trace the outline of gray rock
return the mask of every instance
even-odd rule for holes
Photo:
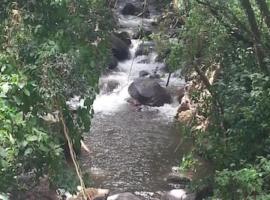
[[[171,103],[172,99],[170,95],[165,88],[161,87],[159,83],[158,83],[156,79],[146,78],[136,78],[133,83],[129,86],[128,91],[131,97],[135,99],[144,105],[155,106],[160,107],[158,106],[162,106],[167,103]]]
[[[195,200],[195,194],[188,194],[187,191],[186,191],[182,189],[175,189],[165,193],[161,198],[161,200]]]
[[[150,42],[143,42],[145,43],[141,43],[138,47],[135,53],[135,57],[143,55],[147,55],[152,52],[154,51],[154,44]]]
[[[125,193],[122,193],[113,195],[108,197],[107,200],[140,200],[140,199],[131,193],[127,193],[129,192]]]
[[[120,38],[114,34],[112,34],[111,37],[112,49],[112,53],[114,57],[120,61],[122,61],[128,59],[130,55],[129,48],[127,44]]]
[[[112,70],[116,68],[118,64],[118,63],[117,59],[113,56],[112,55],[110,61],[108,65],[108,69],[111,69]]]
[[[106,82],[102,82],[99,87],[101,89],[101,93],[109,93],[113,92],[113,90],[117,88],[119,86],[119,82],[116,80],[106,80]]]
[[[119,38],[126,43],[126,45],[130,46],[131,45],[131,41],[130,36],[128,32],[122,31],[124,32],[114,33],[118,38]]]
[[[126,15],[137,15],[139,12],[139,8],[138,8],[134,5],[131,3],[127,3],[123,8],[121,11],[121,14]]]
[[[144,70],[143,70],[139,72],[139,77],[144,77],[150,74],[148,71]]]
[[[146,18],[150,17],[150,12],[148,8],[147,9],[147,5],[145,9],[144,5],[142,5],[138,7],[131,3],[126,3],[126,5],[122,8],[121,13],[123,15],[130,15],[142,17]]]
[[[182,174],[178,173],[171,173],[167,176],[166,180],[167,182],[177,184],[187,184],[191,182],[191,179],[188,177]]]
[[[133,35],[132,38],[135,39],[141,39],[145,37],[147,38],[148,37],[152,34],[152,31],[149,29],[143,28],[138,29]]]

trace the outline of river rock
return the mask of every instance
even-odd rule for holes
[[[109,192],[109,190],[107,189],[91,188],[86,188],[85,191],[86,195],[93,198],[95,200],[106,200],[108,196]],[[66,199],[68,200],[79,200],[83,199],[83,195],[82,190],[79,194],[74,197],[70,197]]]
[[[148,42],[143,42],[145,43],[141,43],[136,50],[135,55],[135,57],[143,55],[147,55],[152,52],[154,51],[154,43]]]
[[[150,17],[150,12],[147,6],[142,5],[138,7],[131,3],[127,3],[123,8],[121,11],[121,14],[124,15],[129,15],[141,17],[148,18]]]
[[[118,64],[118,62],[117,58],[116,58],[113,56],[111,56],[110,63],[109,61],[108,67],[111,71],[112,70],[116,68]]]
[[[111,37],[112,49],[112,53],[115,58],[120,61],[122,61],[128,59],[130,55],[129,48],[127,44],[120,38],[114,34],[112,34]]]
[[[143,70],[139,72],[139,77],[145,77],[151,74],[147,71],[145,70]]]
[[[113,90],[117,88],[120,84],[117,80],[111,79],[113,80],[105,80],[101,81],[101,84],[100,82],[99,87],[101,91],[101,93],[109,93],[113,92]]]
[[[178,173],[172,172],[174,173],[170,173],[166,178],[166,181],[170,183],[177,184],[189,184],[191,181],[191,179],[183,174],[179,173]]]
[[[195,200],[195,194],[188,194],[185,190],[181,189],[175,189],[165,193],[161,198],[161,200]]]
[[[167,103],[171,103],[172,99],[170,95],[165,88],[161,87],[157,80],[156,79],[146,78],[136,78],[133,83],[129,86],[128,91],[131,97],[135,99],[141,103],[141,104],[151,106],[158,106],[156,107],[162,106]]]
[[[121,11],[121,14],[126,15],[135,15],[139,14],[139,8],[138,8],[134,5],[131,3],[127,3],[123,8]]]
[[[122,31],[123,32],[115,33],[114,33],[116,36],[126,43],[126,45],[130,46],[131,44],[131,40],[130,36],[128,32]]]
[[[138,29],[135,33],[134,31],[134,34],[132,36],[133,39],[143,39],[145,36],[146,38],[149,37],[152,33],[153,32],[149,29],[143,28]]]
[[[138,197],[131,193],[125,192],[127,193],[122,193],[113,195],[108,197],[107,200],[140,200]]]

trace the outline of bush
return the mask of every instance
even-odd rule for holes
[[[62,113],[64,122],[67,127],[75,149],[80,149],[80,141],[84,132],[90,129],[90,119],[93,113],[92,104],[96,94],[99,76],[107,62],[109,51],[109,45],[108,38],[111,27],[111,13],[104,1],[97,1],[81,0],[77,1],[67,0],[41,0],[37,1],[25,0],[16,1],[4,0],[0,6],[0,42],[1,46],[0,61],[0,70],[1,74],[0,81],[0,147],[0,179],[1,183],[0,192],[8,192],[20,189],[19,176],[28,173],[33,173],[37,183],[39,177],[48,174],[51,180],[59,187],[64,187],[64,182],[60,183],[65,163],[63,149],[66,143],[63,134],[63,125],[59,123],[49,123],[44,121],[44,117],[48,114],[54,115],[57,120],[57,113]],[[75,116],[66,103],[71,96],[76,94],[81,96],[84,100],[84,104],[77,110]],[[69,189],[74,191],[74,185],[70,184]]]

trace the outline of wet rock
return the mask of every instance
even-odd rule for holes
[[[154,43],[150,42],[145,42],[147,43],[141,43],[138,47],[135,53],[135,57],[143,55],[147,55],[153,52],[154,50]]]
[[[122,193],[113,195],[108,197],[107,200],[140,200],[139,198],[131,193],[127,193],[129,192],[125,193]]]
[[[170,183],[179,184],[189,184],[191,181],[191,179],[183,174],[179,173],[173,173],[175,172],[171,173],[166,177],[166,181]]]
[[[186,191],[182,189],[175,189],[165,193],[161,198],[161,200],[195,200],[195,195],[193,194],[188,194],[187,191]]]
[[[86,188],[85,193],[86,191],[86,195],[94,199],[95,200],[106,200],[109,194],[109,190],[108,189],[90,188]],[[75,197],[68,198],[68,200],[79,200],[83,199],[83,195],[82,191]]]
[[[123,31],[123,32],[118,33],[114,33],[116,36],[126,43],[126,45],[130,46],[131,44],[131,40],[130,36],[128,32]]]
[[[165,88],[161,87],[157,80],[149,78],[138,78],[129,86],[128,91],[131,97],[135,99],[144,105],[155,106],[160,107],[158,106],[162,106],[167,103],[171,103],[172,99],[170,95]]]
[[[144,58],[137,62],[140,64],[150,64],[150,62],[151,62],[149,58],[147,57],[148,58]]]
[[[145,36],[146,38],[149,37],[152,33],[152,31],[148,29],[142,28],[138,29],[133,35],[132,38],[135,39],[143,39]]]
[[[112,34],[111,37],[112,49],[112,53],[115,58],[120,61],[122,61],[128,59],[130,55],[129,48],[127,44],[120,38],[114,34]]]
[[[121,14],[124,15],[129,15],[141,17],[145,18],[149,18],[150,16],[150,12],[147,6],[142,5],[138,7],[131,3],[127,3],[123,8],[121,11]]]
[[[150,17],[150,10],[149,12],[148,8],[142,8],[141,12],[138,14],[139,17],[148,18]]]
[[[115,89],[120,85],[118,81],[116,80],[106,80],[106,82],[102,82],[99,87],[101,89],[101,93],[109,93],[113,92],[114,88]]]
[[[151,77],[149,78],[156,79],[160,79],[161,76],[155,72],[149,76]]]
[[[108,65],[108,68],[112,70],[116,68],[118,64],[118,60],[113,56],[112,56]]]
[[[139,8],[138,8],[134,5],[131,3],[127,3],[123,8],[121,11],[121,14],[126,15],[137,15],[139,12]]]
[[[143,70],[139,72],[139,77],[144,77],[149,75],[151,73],[147,72],[149,71]]]
[[[196,196],[195,200],[198,200],[209,199],[207,198],[213,196],[213,187],[211,186],[206,186],[200,189],[196,192]]]

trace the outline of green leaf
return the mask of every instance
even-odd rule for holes
[[[30,96],[30,91],[28,89],[24,88],[24,93],[26,96]]]
[[[38,137],[36,135],[32,135],[27,137],[27,141],[33,142],[34,141],[38,141]]]
[[[33,151],[33,149],[31,148],[27,148],[24,153],[24,156],[26,156],[32,153]]]

